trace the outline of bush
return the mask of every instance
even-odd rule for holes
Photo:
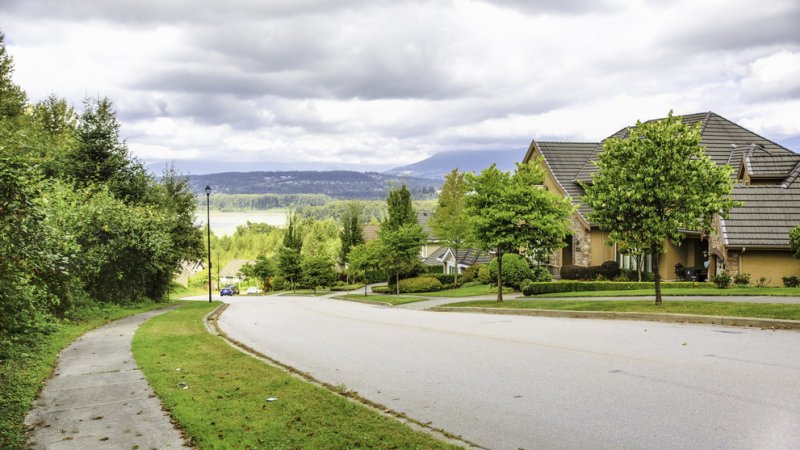
[[[526,296],[532,295],[565,292],[600,291],[621,290],[648,289],[654,289],[654,282],[625,282],[603,281],[563,281],[559,282],[537,282],[531,283],[523,293]],[[665,282],[664,282],[661,282],[662,289],[679,288],[686,288],[690,287],[701,288],[710,287],[708,283]]]
[[[371,289],[373,293],[388,294],[396,292],[389,286],[384,286],[375,286]]]
[[[798,287],[800,284],[800,278],[799,278],[795,275],[790,275],[792,276],[782,277],[783,283],[785,287]]]
[[[444,266],[442,265],[428,266],[426,264],[425,269],[425,273],[429,275],[436,274],[443,274],[444,270]]]
[[[718,288],[723,289],[728,287],[731,283],[731,279],[730,275],[726,272],[721,272],[714,277],[713,281],[717,286]]]
[[[337,283],[335,286],[331,287],[330,291],[337,291],[337,292],[357,290],[357,289],[361,289],[364,287],[364,283],[349,284],[351,285]]]
[[[560,270],[560,275],[562,279],[573,280],[612,280],[618,278],[621,273],[617,261],[606,261],[598,266],[591,266],[587,267],[583,266],[569,265],[562,266]],[[632,279],[629,270],[627,274],[629,280],[636,280],[638,276],[634,270]]]
[[[519,288],[522,281],[527,278],[532,278],[533,275],[528,260],[521,256],[516,254],[509,253],[502,256],[502,272],[503,284],[516,288]],[[494,281],[497,277],[497,259],[495,258],[490,262],[489,267],[490,278]]]
[[[734,277],[734,283],[738,286],[742,286],[749,285],[751,276],[749,273],[741,273],[743,274],[739,274]]]
[[[490,274],[488,266],[484,264],[480,264],[473,267],[477,267],[477,275],[476,280],[482,284],[490,284],[492,280]]]
[[[461,276],[461,280],[465,283],[473,281],[477,278],[478,274],[478,270],[481,265],[477,264],[465,269]]]
[[[530,279],[525,278],[520,284],[520,290],[524,292],[524,289],[532,283],[534,282]]]
[[[427,277],[434,278],[438,280],[444,285],[455,286],[455,275],[453,274],[435,273],[424,275]],[[460,276],[458,280],[460,284],[464,280]]]
[[[620,273],[619,264],[615,261],[611,260],[603,262],[600,266],[600,272],[606,279],[611,280],[617,277]]]
[[[547,282],[552,281],[552,275],[546,266],[540,265],[536,265],[531,268],[531,275],[530,279],[534,282]]]
[[[424,277],[407,278],[409,279],[400,280],[399,285],[400,293],[412,293],[436,291],[441,290],[443,287],[442,283],[437,279],[429,276],[422,276]]]
[[[770,281],[767,277],[763,277],[763,276],[757,280],[756,285],[758,287],[766,287],[768,284],[769,286]]]

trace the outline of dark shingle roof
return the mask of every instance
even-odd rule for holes
[[[732,198],[744,204],[732,210],[729,218],[722,221],[723,225],[722,229],[725,245],[733,247],[766,247],[789,248],[789,232],[800,223],[800,183],[796,182],[786,188],[778,186],[746,186],[741,184],[736,186],[733,191]]]
[[[457,263],[460,265],[471,266],[477,264],[488,264],[492,258],[489,254],[478,249],[470,248],[465,249],[459,249],[455,254]]]
[[[757,246],[788,247],[788,231],[800,222],[800,156],[785,148],[712,112],[682,115],[683,122],[690,125],[701,123],[701,142],[710,158],[716,163],[733,166],[734,178],[742,163],[752,178],[776,179],[775,186],[753,186],[737,185],[733,192],[733,199],[744,202],[744,206],[734,209],[730,218],[724,221],[726,245],[735,246]],[[580,203],[580,197],[585,193],[577,181],[589,181],[597,169],[594,162],[603,148],[602,144],[535,142],[554,176],[574,202],[579,205],[579,212],[585,219],[592,210]],[[623,138],[629,134],[627,128],[619,131],[610,137]]]
[[[579,200],[584,193],[583,189],[574,179],[589,158],[593,155],[598,143],[560,142],[533,142],[545,159],[545,162],[559,183],[575,204],[579,205],[581,213],[585,214],[590,210],[580,204]]]
[[[417,212],[417,222],[422,228],[429,240],[437,240],[433,233],[429,225],[429,221],[434,214],[430,211],[425,210],[421,210]]]
[[[438,266],[442,264],[442,260],[441,259],[447,251],[447,247],[440,247],[432,253],[427,257],[422,260],[423,264],[429,266]]]

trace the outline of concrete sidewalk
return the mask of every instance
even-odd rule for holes
[[[154,449],[187,448],[181,434],[171,423],[168,415],[133,359],[131,344],[135,330],[146,320],[170,309],[161,309],[121,319],[87,333],[61,352],[54,375],[46,384],[26,418],[26,425],[30,431],[29,449],[83,449],[106,448],[131,449]]]

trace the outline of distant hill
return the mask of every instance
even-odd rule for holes
[[[493,151],[454,151],[438,153],[424,160],[408,165],[394,168],[385,172],[386,174],[399,175],[439,180],[443,180],[444,175],[456,168],[463,172],[473,171],[478,173],[495,162],[500,170],[513,170],[515,162],[521,162],[525,155],[524,151],[517,149],[515,150]]]
[[[371,172],[341,171],[294,171],[262,172],[229,172],[188,176],[191,188],[198,194],[204,194],[204,187],[210,184],[216,193],[235,194],[323,194],[340,199],[385,199],[390,185],[405,183],[411,191],[415,199],[420,200],[434,197],[442,181],[417,177]]]

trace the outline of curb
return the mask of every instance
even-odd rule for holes
[[[590,311],[527,309],[503,308],[468,307],[452,307],[442,306],[428,309],[429,311],[444,312],[456,312],[479,313],[560,318],[605,319],[614,320],[636,320],[675,323],[692,323],[731,326],[754,327],[766,329],[800,330],[800,321],[794,320],[773,319],[683,314],[625,312]]]

